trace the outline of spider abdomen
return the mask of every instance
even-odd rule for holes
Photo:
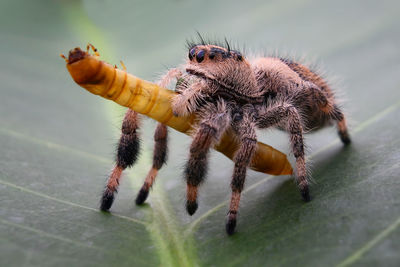
[[[333,109],[333,105],[328,107],[328,103],[334,103],[335,101],[333,94],[327,83],[322,77],[305,66],[299,63],[287,59],[268,57],[255,59],[252,63],[253,68],[256,75],[258,86],[269,93],[267,94],[274,97],[268,99],[270,100],[269,106],[283,101],[291,103],[300,113],[304,129],[308,131],[318,129],[332,123],[332,115],[326,109]]]

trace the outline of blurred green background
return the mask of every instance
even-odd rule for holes
[[[400,266],[400,198],[399,194],[400,130],[399,120],[400,112],[400,5],[398,1],[320,1],[314,0],[292,1],[115,1],[36,1],[2,0],[0,4],[0,148],[0,266],[245,266]],[[247,52],[264,53],[276,51],[305,58],[321,67],[345,100],[344,106],[350,116],[353,144],[344,150],[333,128],[307,136],[313,181],[311,190],[314,200],[304,204],[290,176],[275,177],[249,171],[240,211],[237,232],[232,238],[225,235],[224,226],[230,192],[231,162],[216,152],[212,153],[209,176],[200,192],[199,209],[193,217],[187,216],[184,207],[185,184],[181,175],[190,142],[190,138],[171,130],[169,163],[162,170],[146,205],[139,207],[134,204],[135,197],[151,164],[152,138],[155,122],[144,120],[142,132],[142,156],[138,164],[124,175],[120,190],[110,214],[98,211],[99,199],[111,167],[124,109],[87,92],[72,81],[59,54],[91,42],[99,49],[102,58],[115,65],[122,59],[130,72],[146,80],[155,80],[169,67],[182,63],[187,54],[185,40],[196,36],[196,31],[219,40],[225,37]],[[259,139],[289,154],[287,135],[274,131],[259,133]]]

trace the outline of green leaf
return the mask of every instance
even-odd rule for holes
[[[152,3],[80,1],[3,1],[0,5],[1,90],[0,107],[0,266],[248,266],[350,266],[398,266],[400,262],[400,198],[399,194],[400,98],[400,70],[398,2],[373,3],[358,1],[305,1],[257,1],[247,4],[224,1],[210,2],[160,2],[154,7]],[[186,214],[184,207],[185,184],[181,176],[191,139],[171,130],[169,164],[162,169],[146,204],[140,207],[134,204],[135,197],[151,164],[153,122],[145,119],[142,129],[142,155],[136,166],[126,172],[110,214],[98,211],[100,196],[113,163],[113,155],[124,110],[116,105],[86,92],[72,81],[59,54],[90,42],[99,48],[102,57],[111,63],[118,63],[121,58],[131,73],[153,81],[166,67],[179,64],[186,55],[184,40],[193,36],[197,30],[206,35],[231,38],[251,50],[279,50],[308,54],[311,59],[319,58],[324,61],[324,68],[344,79],[344,92],[348,100],[345,104],[351,119],[352,144],[345,148],[339,142],[334,129],[325,129],[307,136],[313,183],[311,190],[313,199],[310,203],[303,203],[291,176],[275,177],[249,171],[241,203],[236,233],[231,238],[225,234],[224,225],[229,202],[232,162],[217,153],[211,155],[209,177],[200,190],[199,209],[192,217]],[[289,153],[287,136],[278,131],[259,132],[260,140]]]

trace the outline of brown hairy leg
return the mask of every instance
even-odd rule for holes
[[[167,143],[168,131],[166,126],[158,122],[154,137],[155,145],[153,155],[153,164],[145,180],[143,185],[138,194],[136,200],[136,204],[140,205],[145,201],[148,195],[149,191],[153,184],[156,178],[158,172],[165,163],[167,159]]]
[[[208,154],[210,147],[217,143],[224,132],[229,125],[229,116],[230,116],[225,104],[222,101],[216,104],[210,104],[204,107],[200,121],[197,126],[194,134],[192,143],[190,147],[189,158],[185,166],[184,175],[187,182],[187,196],[186,207],[187,211],[190,215],[194,214],[198,207],[197,200],[197,191],[198,187],[203,181],[207,172],[208,158]]]
[[[185,90],[173,98],[172,103],[172,109],[175,116],[184,116],[197,111],[199,107],[205,96],[204,91],[208,89],[206,83],[202,80],[190,85],[190,90]]]
[[[342,142],[346,145],[351,143],[350,135],[349,135],[346,123],[346,120],[340,108],[335,104],[333,102],[319,87],[314,84],[310,82],[306,82],[305,85],[306,89],[310,90],[314,100],[319,106],[320,110],[329,115],[332,119],[336,121],[337,123],[338,134]]]
[[[180,70],[176,68],[171,68],[173,69],[168,70],[168,72],[160,78],[160,79],[157,84],[161,87],[167,87],[172,81],[172,80],[176,78],[177,79],[181,77],[182,75],[181,71]]]
[[[311,97],[314,103],[316,103],[319,109],[325,113],[329,114],[333,114],[332,113],[334,106],[334,105],[331,100],[324,91],[321,90],[318,86],[311,82],[304,82],[302,88],[303,88],[303,92],[299,92],[300,94],[304,94],[308,93]]]
[[[342,142],[346,145],[350,144],[351,143],[351,139],[349,133],[348,134],[348,129],[346,124],[346,120],[344,116],[342,114],[341,120],[337,120],[337,124],[338,134]]]
[[[227,234],[232,235],[234,232],[236,225],[237,214],[239,206],[240,201],[241,193],[243,189],[246,176],[247,167],[250,163],[256,149],[257,139],[255,129],[255,125],[250,118],[249,114],[246,114],[246,109],[243,118],[240,119],[241,115],[234,115],[233,119],[233,123],[234,129],[237,134],[240,141],[240,146],[235,156],[234,161],[235,162],[231,185],[232,192],[230,206],[229,211],[227,216],[226,229]]]
[[[259,114],[259,118],[257,122],[257,126],[261,128],[267,128],[275,125],[285,121],[285,119],[287,120],[286,129],[290,136],[290,140],[292,148],[293,153],[296,159],[296,163],[297,171],[296,180],[302,196],[305,201],[307,202],[311,200],[309,192],[309,187],[307,178],[306,174],[306,170],[304,149],[303,134],[303,130],[300,117],[295,107],[290,104],[284,103],[268,109],[264,114]]]
[[[123,170],[133,165],[137,159],[139,152],[139,137],[137,131],[139,127],[139,119],[138,114],[134,111],[129,109],[126,113],[122,124],[121,135],[118,146],[117,151],[116,160],[116,164],[108,180],[108,182],[102,196],[101,201],[100,209],[104,211],[109,210],[114,200],[115,194],[118,188]]]
[[[129,109],[126,113],[122,125],[122,131],[117,150],[116,164],[109,178],[108,183],[102,195],[100,209],[106,211],[110,209],[114,200],[118,188],[122,173],[127,167],[131,167],[136,161],[139,153],[139,137],[137,131],[139,127],[139,120],[138,113]],[[147,197],[148,191],[152,184],[156,176],[157,172],[161,167],[165,161],[166,157],[167,146],[166,142],[167,136],[167,131],[164,125],[161,124],[156,127],[155,139],[156,143],[155,148],[155,154],[153,160],[153,165],[146,179],[144,186],[148,190],[141,190],[135,202],[143,203]],[[172,79],[179,77],[182,73],[177,69],[170,69],[161,79],[158,84],[162,87],[166,87],[170,83]]]
[[[338,134],[343,144],[347,145],[351,143],[351,139],[348,130],[345,117],[340,109],[337,105],[334,105],[331,118],[334,119],[337,123]]]
[[[158,172],[165,163],[167,159],[168,143],[167,145],[168,131],[167,126],[163,125],[162,123],[158,123],[155,131],[154,138],[155,143],[153,153],[153,164],[146,177],[144,183],[139,192],[135,201],[137,205],[144,203],[148,196],[150,188],[151,188],[157,176]],[[169,70],[166,74],[162,76],[158,83],[159,87],[167,87],[171,83],[174,78],[178,79],[182,74],[178,68],[174,68]]]

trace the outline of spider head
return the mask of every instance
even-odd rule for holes
[[[256,80],[251,65],[242,54],[238,51],[230,49],[229,44],[225,47],[208,44],[191,45],[188,54],[188,60],[186,66],[186,71],[188,74],[196,79],[201,79],[206,81],[211,86],[215,88],[216,84],[226,89],[239,91],[252,90],[256,85]]]
[[[204,66],[212,64],[227,62],[241,62],[245,61],[244,57],[239,51],[233,50],[228,49],[214,45],[195,45],[189,48],[188,58],[189,60],[189,64],[198,64],[202,63]]]
[[[199,78],[205,78],[209,80],[219,81],[223,80],[226,81],[232,79],[236,79],[238,73],[243,73],[243,74],[251,72],[251,68],[249,63],[239,51],[233,50],[219,46],[207,44],[207,45],[201,44],[203,45],[194,45],[189,48],[188,59],[186,66],[186,70],[189,74],[193,74]],[[234,83],[237,81],[230,81]]]

